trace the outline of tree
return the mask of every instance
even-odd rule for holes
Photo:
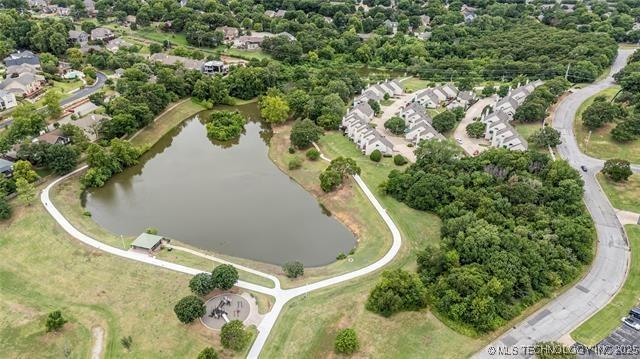
[[[16,181],[16,190],[19,200],[22,204],[29,205],[35,200],[36,196],[36,191],[34,186],[23,178],[18,178]]]
[[[417,310],[423,308],[427,303],[426,299],[427,293],[425,288],[417,274],[405,271],[401,269],[383,271],[380,281],[376,285],[368,297],[366,305],[366,309],[377,313],[387,317],[399,311],[408,310]]]
[[[630,164],[628,161],[620,159],[613,159],[605,161],[605,163],[602,172],[613,181],[618,182],[627,181],[628,179],[633,173],[631,169]]]
[[[369,105],[377,116],[381,111],[381,107],[378,101],[377,101],[373,99],[369,99],[368,102]]]
[[[295,156],[291,158],[288,163],[288,169],[290,170],[294,170],[298,169],[302,167],[302,159],[299,157]]]
[[[546,115],[546,110],[547,106],[539,101],[526,101],[519,107],[518,107],[514,115],[514,119],[524,122],[533,122],[545,120],[544,119]]]
[[[49,313],[46,320],[45,325],[47,333],[48,332],[58,331],[63,328],[64,324],[68,322],[65,318],[64,319],[60,310],[56,310],[54,311]]]
[[[432,124],[434,128],[439,132],[443,133],[453,129],[457,122],[456,115],[451,111],[447,110],[447,111],[442,112],[433,117],[433,121]]]
[[[341,174],[335,170],[329,167],[323,171],[319,176],[321,189],[325,192],[330,192],[336,189],[343,182],[343,178]]]
[[[48,146],[46,153],[46,160],[47,167],[54,171],[55,174],[60,175],[66,174],[75,168],[77,163],[78,154],[72,147],[60,144],[55,144]]]
[[[239,279],[239,275],[236,269],[233,265],[227,264],[221,264],[213,269],[211,277],[212,283],[215,288],[219,288],[225,290],[232,288]]]
[[[406,127],[405,120],[399,117],[395,116],[393,117],[392,117],[384,123],[384,127],[390,131],[392,133],[396,135],[403,135]]]
[[[226,348],[231,349],[235,351],[241,351],[245,348],[249,341],[250,337],[249,333],[245,329],[243,323],[239,320],[233,320],[222,325],[220,336],[222,346]]]
[[[206,314],[206,310],[203,301],[195,295],[190,295],[183,298],[175,305],[174,310],[175,313],[180,322],[186,324],[190,323]]]
[[[290,140],[292,145],[298,148],[304,149],[309,147],[314,142],[318,140],[323,133],[322,129],[318,126],[310,119],[305,119],[303,120],[298,120],[293,124],[290,135]]]
[[[339,331],[336,337],[334,344],[334,348],[337,353],[351,355],[359,350],[359,343],[356,334],[355,330],[351,328],[346,328]]]
[[[288,278],[296,278],[303,275],[304,273],[304,267],[302,263],[298,261],[293,261],[285,263],[282,267],[282,268]]]
[[[527,139],[533,144],[539,147],[555,147],[562,143],[560,136],[560,132],[549,126],[545,126],[535,131],[531,136]]]
[[[189,283],[189,287],[192,292],[197,295],[203,296],[211,292],[215,287],[212,278],[211,274],[207,273],[200,273],[192,277]]]
[[[379,150],[375,149],[377,150],[372,151],[369,157],[370,157],[371,160],[375,162],[380,162],[382,158],[382,154]]]
[[[287,120],[289,116],[290,109],[288,104],[284,98],[280,96],[274,95],[268,95],[262,97],[260,101],[260,107],[261,115],[267,122],[272,123],[281,123]]]
[[[355,175],[360,174],[361,170],[359,166],[357,165],[356,161],[351,158],[341,156],[334,159],[330,162],[330,168],[335,170],[343,176],[351,175],[351,176]]]
[[[466,127],[466,132],[470,137],[475,138],[479,138],[483,137],[485,133],[486,125],[483,123],[479,121],[475,121],[471,123],[469,123]]]
[[[206,125],[208,136],[212,139],[219,141],[228,141],[239,137],[244,129],[245,119],[240,113],[227,111],[216,111],[210,114],[209,122]]]
[[[11,216],[11,208],[8,202],[5,197],[6,195],[4,192],[0,190],[0,220],[5,220],[10,218]]]
[[[601,127],[606,123],[612,122],[615,120],[624,116],[624,112],[620,106],[612,104],[606,101],[603,100],[599,101],[595,101],[583,112],[582,117],[583,125],[589,129],[594,130]]]
[[[198,355],[197,359],[218,359],[218,354],[215,349],[211,347],[206,347],[208,348],[203,349]]]
[[[36,172],[32,168],[32,166],[30,162],[24,160],[16,161],[13,167],[13,176],[14,180],[23,179],[27,182],[31,183],[32,182],[36,181],[39,177]]]

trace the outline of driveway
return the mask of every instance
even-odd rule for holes
[[[474,121],[473,120],[481,115],[483,110],[486,106],[495,104],[496,100],[496,95],[493,96],[481,99],[474,104],[466,111],[465,116],[457,126],[454,132],[454,138],[462,141],[457,143],[461,146],[468,155],[473,155],[476,151],[479,153],[488,149],[489,142],[483,138],[473,138],[469,136],[466,131],[466,126]]]
[[[594,176],[602,167],[604,161],[589,157],[580,152],[573,131],[573,122],[579,106],[590,97],[614,84],[612,76],[625,66],[627,58],[632,54],[633,50],[620,48],[616,59],[607,78],[576,91],[564,99],[556,108],[554,114],[553,127],[561,132],[562,144],[557,147],[558,154],[580,173],[584,181],[584,201],[593,219],[598,237],[596,255],[587,274],[574,286],[566,291],[494,341],[475,356],[479,358],[504,357],[499,351],[511,348],[527,348],[539,341],[557,340],[572,331],[609,303],[624,283],[627,275],[630,252],[625,234],[613,208]],[[586,173],[579,169],[583,165],[587,167]],[[520,352],[519,357],[525,356]]]

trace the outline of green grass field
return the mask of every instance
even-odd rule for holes
[[[597,179],[613,206],[615,208],[632,212],[640,213],[640,174],[633,174],[628,181],[619,183],[611,180],[601,173],[597,173]]]
[[[245,50],[233,48],[230,48],[222,50],[222,54],[243,59],[248,60],[255,59],[260,60],[267,59],[271,59],[271,56],[265,53],[261,49],[255,50]]]
[[[414,92],[417,90],[423,89],[427,87],[431,82],[429,81],[420,79],[415,77],[411,77],[401,82],[401,84],[404,90],[408,92]]]
[[[375,284],[378,274],[372,274],[338,286],[311,293],[303,298],[297,298],[287,305],[276,325],[263,352],[264,357],[288,357],[311,358],[333,356],[333,342],[337,330],[346,327],[355,327],[361,346],[359,357],[392,358],[401,357],[405,358],[422,357],[428,352],[431,356],[441,358],[454,358],[468,356],[480,348],[483,343],[481,339],[468,338],[447,327],[427,310],[401,313],[386,319],[365,310],[364,306],[368,293]],[[409,270],[415,270],[415,251],[423,248],[427,243],[434,244],[439,243],[440,220],[436,215],[411,209],[405,205],[379,193],[378,186],[384,181],[391,170],[397,168],[390,158],[384,158],[380,163],[376,163],[360,153],[353,143],[338,132],[329,132],[317,142],[328,157],[346,156],[355,159],[362,170],[361,176],[397,224],[403,236],[403,245],[401,251],[389,267],[402,267]],[[305,187],[318,184],[317,172],[310,169],[309,161],[304,161],[303,170],[310,172],[304,176],[292,173],[293,177]],[[320,168],[328,166],[325,161]],[[345,191],[344,187],[337,192]]]
[[[620,90],[620,86],[614,86],[591,97],[580,106],[576,114],[576,118],[574,122],[574,130],[579,147],[584,153],[597,158],[606,159],[618,158],[627,160],[633,163],[640,162],[640,140],[635,140],[628,143],[618,143],[611,138],[610,132],[617,125],[613,123],[606,124],[601,128],[591,132],[582,125],[581,115],[597,96],[605,96],[610,100]]]
[[[631,308],[638,304],[640,297],[640,226],[636,225],[626,225],[625,229],[628,235],[632,253],[631,256],[631,263],[628,276],[626,281],[622,288],[608,305],[571,333],[571,336],[576,340],[588,346],[593,346],[606,337],[617,327],[621,324],[621,318],[625,316]]]

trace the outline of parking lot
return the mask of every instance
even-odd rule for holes
[[[640,332],[622,323],[617,329],[612,332],[609,336],[597,344],[595,348],[587,354],[579,355],[578,358],[640,358]]]

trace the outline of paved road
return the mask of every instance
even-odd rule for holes
[[[558,105],[555,112],[553,127],[560,131],[563,143],[557,148],[558,153],[580,172],[585,182],[585,192],[584,201],[594,221],[598,237],[597,246],[597,253],[589,272],[579,283],[556,298],[475,355],[479,358],[514,357],[509,355],[489,354],[508,348],[529,346],[539,341],[558,340],[570,332],[593,315],[608,303],[625,281],[630,254],[626,237],[614,210],[595,178],[595,174],[602,168],[604,161],[589,157],[580,152],[573,131],[573,120],[580,104],[593,95],[614,84],[612,76],[622,68],[633,50],[620,49],[617,57],[608,77],[603,80],[576,91]],[[585,174],[579,168],[583,165],[589,169]],[[526,357],[520,348],[519,356]]]
[[[63,107],[67,106],[75,102],[80,99],[87,97],[100,90],[104,85],[107,79],[106,75],[102,73],[98,72],[96,78],[96,82],[91,86],[87,86],[75,92],[71,96],[60,101],[60,105]],[[0,129],[8,126],[12,123],[12,119],[9,119],[1,123],[0,124]],[[41,111],[44,107],[37,110]]]
[[[460,145],[468,155],[473,155],[476,151],[479,153],[489,149],[489,142],[483,138],[473,138],[468,135],[466,131],[466,126],[474,121],[473,120],[481,115],[484,108],[489,105],[494,105],[498,95],[494,95],[479,100],[467,109],[464,117],[455,129],[454,134],[455,140],[460,139],[462,143],[459,143]]]
[[[275,302],[270,312],[265,315],[262,321],[258,326],[258,334],[248,354],[248,358],[258,358],[261,351],[270,333],[286,303],[296,297],[323,288],[344,282],[373,272],[387,265],[397,254],[401,246],[401,236],[399,230],[391,218],[361,178],[357,174],[354,179],[389,228],[392,235],[392,246],[381,259],[361,269],[292,289],[282,289],[277,277],[248,268],[242,267],[215,257],[209,257],[216,261],[232,264],[245,270],[272,280],[276,283],[276,288],[268,288],[243,281],[237,281],[236,286],[246,289],[270,295],[275,298]],[[50,198],[50,191],[55,185],[73,175],[86,169],[87,165],[69,174],[56,180],[47,186],[41,193],[41,201],[49,213],[67,233],[85,244],[108,253],[132,260],[192,275],[204,272],[203,271],[185,266],[161,260],[145,255],[113,247],[103,243],[82,233],[71,224],[54,205]],[[328,157],[322,156],[324,160],[329,161]]]

